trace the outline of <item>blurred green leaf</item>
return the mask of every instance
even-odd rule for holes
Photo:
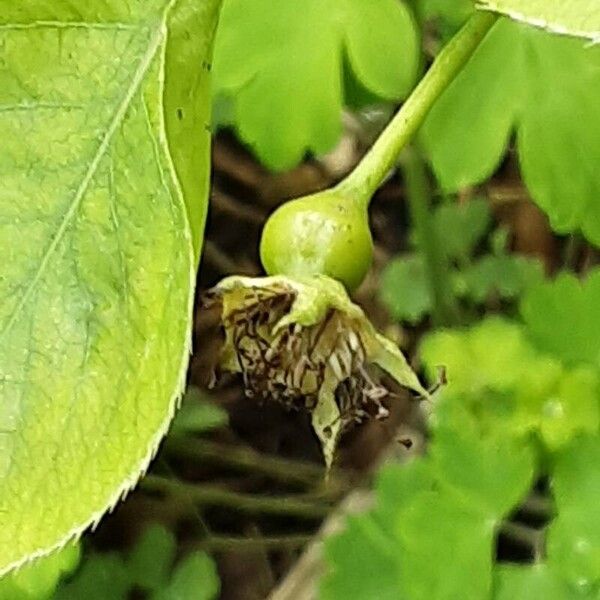
[[[167,584],[176,553],[176,541],[174,535],[162,525],[154,524],[147,527],[141,535],[129,554],[126,561],[129,576],[136,586],[148,591],[158,589]]]
[[[396,529],[400,542],[397,551],[400,555],[401,594],[396,597],[414,600],[453,600],[457,598],[464,600],[479,600],[488,596],[491,585],[492,553],[494,532],[492,522],[470,508],[469,503],[448,494],[437,492],[423,492],[415,496],[414,501],[397,515]]]
[[[528,369],[536,353],[529,345],[521,328],[518,324],[499,317],[489,317],[472,328],[460,330],[441,330],[425,337],[420,348],[421,357],[431,380],[435,381],[437,377],[437,368],[441,365],[445,365],[448,382],[446,390],[455,394],[466,393],[472,395],[479,395],[484,399],[486,390],[493,389],[499,391],[512,392],[518,387],[524,372]]]
[[[506,232],[500,228],[492,234],[495,255],[485,255],[471,263],[471,256],[491,225],[491,217],[487,201],[480,199],[475,199],[463,204],[449,202],[436,207],[433,212],[433,224],[439,245],[448,263],[447,267],[450,271],[451,292],[460,298],[467,298],[481,304],[495,296],[508,300],[517,300],[529,287],[542,280],[543,270],[541,263],[535,259],[505,252]],[[418,251],[397,256],[388,263],[382,273],[379,290],[380,299],[395,320],[416,324],[433,311],[433,300],[423,256]],[[419,240],[412,240],[417,246]]]
[[[81,567],[70,581],[61,585],[54,600],[124,600],[130,597],[134,589],[140,591],[153,600],[211,600],[218,595],[220,583],[214,562],[205,552],[192,552],[173,567],[176,550],[176,541],[173,533],[160,524],[150,524],[141,534],[132,548],[126,556],[116,552],[102,553],[92,552],[85,556]],[[39,600],[36,595],[32,600]],[[22,600],[29,600],[28,596]]]
[[[553,471],[552,487],[558,511],[558,515],[549,528],[547,543],[548,563],[579,590],[583,592],[589,591],[600,582],[600,513],[598,509],[598,499],[600,495],[600,436],[583,436],[575,440],[568,449],[557,455]]]
[[[600,367],[600,268],[596,268],[581,280],[569,273],[562,273],[552,281],[544,282],[530,289],[522,301],[521,312],[531,339],[541,350],[554,354],[567,363],[575,363],[586,362]]]
[[[577,597],[574,593],[552,568],[543,563],[537,563],[532,565],[500,564],[496,566],[494,574],[494,589],[493,600],[573,600]]]
[[[376,507],[368,513],[348,518],[345,531],[326,540],[325,555],[330,569],[321,583],[320,596],[323,600],[344,600],[348,598],[368,598],[387,599],[408,598],[412,600],[466,598],[478,598],[489,587],[493,530],[492,524],[471,508],[467,499],[434,491],[439,484],[427,459],[418,458],[405,465],[389,465],[382,470],[378,478]]]
[[[424,20],[435,19],[440,21],[442,36],[447,38],[459,28],[474,10],[474,4],[473,0],[413,0],[418,14]]]
[[[494,172],[505,152],[511,134],[516,129],[520,162],[524,179],[534,199],[549,216],[553,227],[560,232],[580,230],[594,243],[600,243],[600,176],[596,165],[600,162],[600,112],[595,108],[600,90],[600,48],[590,48],[581,40],[557,36],[502,19],[493,28],[464,69],[435,104],[422,130],[422,140],[443,189],[453,191],[481,182]]]
[[[375,598],[383,600],[394,600],[402,596],[402,584],[400,576],[400,561],[402,549],[391,525],[395,523],[400,512],[408,506],[418,494],[431,489],[434,482],[429,464],[422,460],[413,460],[404,465],[392,464],[385,465],[378,474],[376,483],[377,503],[374,509],[363,515],[352,516],[347,519],[344,531],[326,540],[324,554],[329,567],[327,574],[321,581],[319,597],[323,600],[343,600],[349,598]]]
[[[424,264],[421,255],[403,255],[395,258],[387,264],[381,276],[379,292],[381,300],[394,319],[416,324],[431,312],[433,303],[431,291],[428,282]]]
[[[168,585],[151,596],[152,600],[213,600],[218,596],[220,589],[220,582],[213,559],[204,552],[193,552],[187,556],[178,564]]]
[[[461,275],[463,294],[467,295],[477,302],[483,302],[495,294],[504,299],[515,299],[519,297],[530,287],[543,280],[543,266],[538,260],[528,257],[510,254],[484,256],[465,268]]]
[[[466,203],[450,202],[442,204],[435,209],[433,214],[434,226],[440,248],[448,258],[466,260],[473,252],[476,246],[481,240],[491,224],[491,217],[487,201],[483,199],[474,199]]]
[[[528,343],[523,326],[494,317],[487,319],[470,329],[440,331],[426,336],[421,347],[421,357],[431,380],[435,380],[438,366],[445,364],[448,384],[441,392],[434,415],[434,423],[448,424],[468,439],[468,427],[478,424],[481,431],[491,431],[508,439],[512,436],[525,436],[531,432],[538,433],[548,450],[557,450],[581,433],[596,433],[600,425],[600,394],[597,371],[584,366],[569,368],[550,356],[541,354]]]
[[[437,484],[434,472],[429,461],[414,459],[401,465],[393,463],[384,466],[378,473],[375,488],[377,495],[378,501],[373,513],[380,525],[385,528],[390,523],[395,521],[395,515],[406,507],[414,498],[416,494],[433,490]]]
[[[600,13],[597,2],[593,0],[571,0],[567,2],[563,0],[480,0],[480,7],[489,9],[506,15],[513,19],[560,34],[567,34],[587,38],[595,42],[600,41]]]
[[[581,499],[585,504],[600,491],[600,436],[587,435],[575,440],[569,447],[558,456],[552,470],[553,481],[552,490],[559,508],[563,508],[576,505]]]
[[[229,96],[234,102],[234,118],[238,135],[253,148],[259,158],[272,169],[290,168],[299,162],[306,152],[323,153],[333,148],[341,133],[341,115],[344,93],[342,87],[344,60],[348,60],[353,75],[364,89],[383,99],[401,99],[408,93],[415,82],[419,61],[419,36],[412,15],[404,3],[397,0],[344,0],[333,3],[319,0],[299,0],[292,3],[267,0],[225,0],[216,42],[214,65],[215,94]]]
[[[58,551],[27,564],[17,571],[13,571],[0,579],[0,600],[46,600],[52,597],[61,578],[72,572],[78,565],[80,558],[80,545],[71,543]]]
[[[530,489],[534,473],[534,458],[532,450],[523,440],[506,435],[483,434],[465,427],[458,428],[456,423],[444,423],[436,428],[434,438],[429,451],[433,465],[441,485],[454,493],[467,505],[487,519],[497,521],[508,514],[513,507],[518,504]]]
[[[199,433],[226,426],[228,422],[228,415],[225,410],[210,400],[210,398],[199,389],[195,387],[189,387],[186,392],[182,401],[182,406],[176,415],[171,427],[170,434]]]
[[[549,450],[558,450],[569,442],[572,438],[581,433],[597,433],[600,425],[600,393],[597,373],[589,368],[565,369],[556,363],[541,360],[536,364],[532,364],[515,393],[515,404],[516,408],[513,422],[515,429],[523,428],[523,433],[532,430],[538,431]]]
[[[87,555],[81,567],[71,580],[60,587],[53,600],[126,600],[131,584],[127,569],[121,555],[115,552],[108,553]]]
[[[382,600],[395,600],[401,597],[401,588],[399,576],[399,547],[388,529],[384,528],[371,514],[367,514],[348,518],[343,532],[327,539],[325,545],[325,557],[329,568],[320,585],[319,599],[324,600],[344,600],[350,598],[376,598]]]

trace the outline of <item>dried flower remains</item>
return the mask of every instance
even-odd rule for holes
[[[321,442],[326,465],[331,465],[339,437],[344,430],[366,418],[385,418],[388,413],[383,402],[391,393],[380,383],[382,371],[387,372],[400,384],[426,397],[427,393],[396,346],[377,333],[360,308],[351,302],[341,284],[326,277],[314,277],[303,280],[278,276],[261,278],[230,277],[204,295],[203,308],[207,310],[219,307],[225,338],[219,357],[217,374],[223,371],[242,373],[247,398],[266,402],[275,401],[290,409],[305,410],[311,414],[313,427]]]

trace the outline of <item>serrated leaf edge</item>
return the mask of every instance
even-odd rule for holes
[[[68,544],[78,540],[88,528],[93,532],[105,514],[112,512],[136,485],[146,472],[157,452],[160,444],[168,429],[181,402],[185,388],[189,360],[192,350],[192,331],[189,327],[182,353],[180,370],[175,390],[170,400],[166,418],[151,440],[143,459],[107,500],[103,509],[95,512],[87,519],[72,528],[53,546],[40,549],[0,569],[0,578],[10,572],[18,569],[36,560],[61,550]],[[192,233],[183,199],[183,194],[166,138],[166,123],[164,108],[166,54],[168,38],[167,16],[179,0],[170,0],[164,12],[152,43],[145,55],[136,74],[138,80],[131,87],[130,92],[131,98],[140,86],[156,53],[160,50],[160,64],[158,86],[159,96],[161,102],[159,135],[164,148],[166,147],[165,158],[171,173],[172,180],[182,204],[185,228],[183,234],[188,246],[190,259],[188,308],[187,308],[188,322],[192,322],[195,293],[195,281],[196,277],[193,256],[193,248]]]
[[[554,34],[573,37],[584,38],[590,40],[592,45],[600,44],[600,30],[592,32],[565,27],[557,23],[550,22],[540,18],[536,18],[515,10],[508,10],[499,6],[495,1],[481,0],[477,3],[476,8],[480,10],[499,13],[506,16],[512,20],[530,25],[534,27],[539,28]]]

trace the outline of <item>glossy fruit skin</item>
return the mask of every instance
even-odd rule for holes
[[[260,247],[261,260],[268,275],[305,276],[319,274],[338,279],[351,291],[357,288],[364,278],[371,264],[373,251],[373,243],[369,227],[366,207],[334,191],[326,191],[287,202],[278,208],[268,219],[263,230]]]

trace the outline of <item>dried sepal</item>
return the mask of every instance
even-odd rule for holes
[[[281,276],[251,278],[234,276],[224,279],[204,297],[205,307],[220,304],[225,339],[219,358],[219,370],[242,373],[246,395],[259,401],[275,401],[291,409],[301,409],[311,413],[313,427],[320,441],[327,467],[331,466],[339,438],[344,429],[367,417],[384,418],[388,413],[382,402],[390,393],[379,381],[380,369],[386,372],[400,385],[411,389],[426,399],[428,394],[398,348],[389,340],[378,334],[359,306],[353,303],[340,283],[327,277],[293,278]]]

